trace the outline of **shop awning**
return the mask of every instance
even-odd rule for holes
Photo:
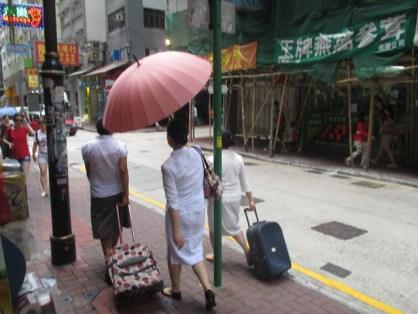
[[[87,73],[93,70],[95,67],[94,65],[90,65],[86,67],[70,74],[66,76],[68,77],[67,78],[77,77]]]
[[[127,65],[130,63],[128,60],[124,60],[120,61],[117,61],[106,65],[84,75],[84,77],[92,77],[90,76],[100,75],[116,69]]]

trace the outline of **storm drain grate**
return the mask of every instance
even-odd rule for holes
[[[317,174],[323,174],[324,172],[323,170],[317,169],[307,169],[309,170],[305,170],[305,172]]]
[[[367,230],[363,230],[355,227],[338,222],[334,221],[333,221],[331,222],[330,222],[313,227],[311,229],[322,233],[339,239],[346,240],[354,238],[366,233],[367,233]]]
[[[245,162],[245,166],[256,166],[259,164],[252,162]]]
[[[137,152],[141,153],[147,153],[150,151],[148,150],[141,150]]]
[[[320,268],[323,270],[341,278],[345,278],[349,276],[351,273],[351,271],[349,271],[339,266],[335,265],[331,263],[327,263],[327,264]]]
[[[243,196],[242,197],[240,201],[240,206],[244,206],[242,207],[248,206],[248,201],[247,197]],[[264,200],[259,198],[255,198],[254,196],[254,201],[256,204],[259,203],[264,202]]]
[[[76,166],[80,165],[80,163],[74,162],[70,163],[69,162],[69,166]]]
[[[357,182],[352,182],[353,185],[356,185],[370,188],[375,189],[380,188],[385,186],[385,185],[368,181],[355,181]]]
[[[340,179],[349,179],[350,177],[344,175],[334,174],[329,176]]]

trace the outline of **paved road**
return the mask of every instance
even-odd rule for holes
[[[369,304],[378,301],[377,307],[388,312],[398,310],[408,313],[418,313],[418,244],[418,206],[418,192],[416,188],[344,176],[334,175],[332,171],[318,173],[299,168],[250,159],[246,159],[248,175],[256,197],[260,199],[258,206],[260,216],[264,219],[278,221],[283,227],[291,256],[295,264],[293,274],[297,280],[316,284],[308,278],[316,276],[332,286],[339,285],[337,290],[319,287],[339,298],[344,298],[348,302],[356,303],[367,312],[372,311],[371,307],[365,306],[359,300]],[[170,152],[164,132],[138,132],[114,135],[128,144],[129,156],[130,183],[134,190],[151,199],[163,203],[164,201],[160,171],[160,164],[169,156]],[[82,143],[94,137],[94,133],[81,131],[68,140],[69,165],[82,164],[80,149]],[[322,226],[322,230],[328,234],[311,229],[330,222],[334,223]],[[246,221],[241,219],[242,228],[246,228]]]

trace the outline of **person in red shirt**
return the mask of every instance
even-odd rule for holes
[[[19,161],[23,172],[25,177],[29,171],[30,163],[30,154],[27,139],[28,134],[34,135],[35,133],[28,121],[21,113],[15,115],[14,119],[15,125],[9,128],[8,133],[3,138],[3,142],[7,144],[11,151],[10,157]]]
[[[345,163],[350,166],[354,161],[357,157],[361,156],[361,164],[360,162],[361,167],[366,167],[367,152],[368,132],[367,125],[364,118],[364,114],[360,113],[358,117],[358,120],[356,124],[356,132],[353,137],[354,145],[356,150],[350,156],[345,159]]]

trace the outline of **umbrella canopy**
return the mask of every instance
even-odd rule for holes
[[[171,51],[154,54],[144,58],[133,64],[120,75],[112,87],[109,94],[104,115],[104,126],[111,132],[124,132],[143,128],[167,117],[179,109],[196,95],[206,85],[212,70],[211,65],[208,61],[188,53]]]
[[[15,115],[17,112],[16,108],[12,107],[2,107],[4,108],[0,108],[0,118],[6,115],[11,116],[11,117]]]

